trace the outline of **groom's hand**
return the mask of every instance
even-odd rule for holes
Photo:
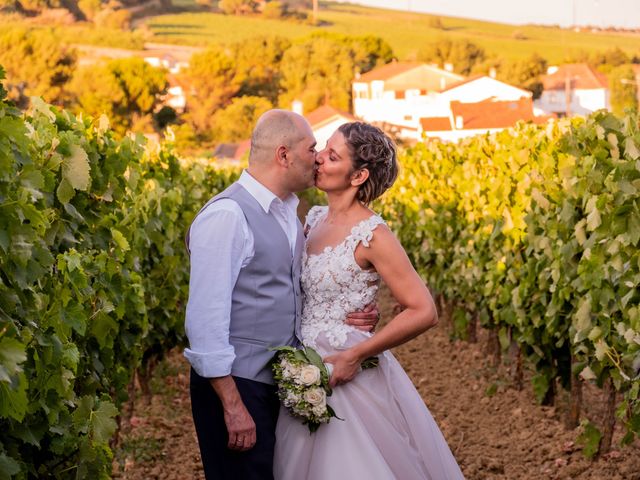
[[[245,451],[250,449],[256,444],[256,427],[254,421],[243,402],[235,383],[234,379],[229,375],[223,377],[211,378],[210,382],[222,404],[225,424],[228,432],[228,448],[237,451]]]
[[[256,428],[255,423],[243,403],[241,403],[228,410],[224,408],[224,418],[228,433],[228,448],[232,450],[241,451],[246,451],[252,448],[256,442]]]
[[[380,319],[380,313],[376,303],[365,306],[365,309],[359,312],[354,312],[347,314],[346,323],[353,326],[358,329],[363,331],[370,332],[374,331]]]

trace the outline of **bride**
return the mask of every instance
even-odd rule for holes
[[[315,207],[310,210],[306,222],[307,241],[303,259],[302,285],[304,290],[302,325],[303,343],[316,349],[333,368],[330,384],[335,388],[329,402],[339,417],[310,434],[308,428],[281,408],[277,426],[273,477],[279,480],[331,480],[335,479],[368,480],[459,479],[463,476],[442,434],[409,378],[388,349],[404,343],[437,324],[437,314],[432,297],[410,262],[403,248],[381,218],[366,206],[391,186],[397,177],[398,168],[394,143],[380,129],[364,123],[356,122],[341,126],[330,138],[325,149],[318,154],[316,186],[327,193],[329,207]],[[387,284],[395,298],[406,308],[374,336],[344,324],[346,312],[360,310],[375,298],[381,278]],[[374,354],[379,357],[379,367],[361,371],[360,363]]]

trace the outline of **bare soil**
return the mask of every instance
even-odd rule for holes
[[[564,417],[568,408],[566,395],[559,395],[555,407],[542,407],[536,404],[530,385],[526,382],[522,392],[513,387],[505,361],[496,368],[486,352],[486,332],[480,331],[477,344],[450,339],[450,325],[446,318],[437,327],[393,351],[407,371],[442,430],[467,479],[472,480],[554,479],[615,480],[640,480],[640,440],[624,448],[618,447],[623,429],[617,425],[612,452],[594,461],[585,458],[576,440],[580,429],[565,430]],[[114,460],[114,478],[137,480],[162,479],[204,479],[195,433],[191,418],[188,390],[188,364],[179,351],[173,351],[156,370],[151,386],[153,394],[148,405],[143,398],[138,398],[133,417],[122,433]],[[597,424],[602,420],[604,400],[599,389],[586,385],[584,389],[584,415]],[[395,302],[384,289],[380,299],[380,308],[385,318],[392,318]]]

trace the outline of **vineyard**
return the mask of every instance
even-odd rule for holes
[[[129,419],[135,374],[143,387],[157,362],[174,347],[184,345],[183,317],[188,285],[188,261],[183,242],[185,229],[202,203],[236,179],[238,170],[178,159],[168,144],[159,149],[145,148],[141,138],[116,138],[105,118],[79,117],[37,101],[26,114],[7,104],[0,89],[0,428],[0,478],[109,478],[119,425]],[[496,365],[506,357],[514,363],[513,384],[524,388],[525,370],[533,369],[532,388],[539,403],[553,405],[562,387],[570,392],[572,407],[566,421],[569,428],[583,420],[581,443],[587,457],[608,452],[615,423],[625,429],[623,443],[631,443],[640,432],[640,290],[640,133],[638,115],[620,119],[601,111],[588,118],[554,122],[544,126],[522,125],[498,134],[473,138],[459,144],[429,143],[406,149],[401,156],[402,174],[392,191],[373,207],[387,219],[454,326],[453,335],[474,342],[481,326],[486,331]],[[592,425],[581,417],[581,387],[586,383],[600,387],[608,402],[604,422]],[[314,191],[304,194],[308,204],[321,200]]]

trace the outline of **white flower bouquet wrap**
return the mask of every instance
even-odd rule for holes
[[[333,365],[323,363],[322,358],[314,349],[307,347],[300,349],[289,346],[271,348],[277,352],[272,365],[275,381],[278,388],[278,395],[282,404],[292,416],[299,418],[309,429],[310,433],[315,432],[321,424],[329,422],[332,417],[340,419],[335,412],[327,402],[327,397],[331,396],[332,390],[329,385],[329,381]],[[377,358],[373,357],[363,362],[362,368],[369,368],[377,366]]]

